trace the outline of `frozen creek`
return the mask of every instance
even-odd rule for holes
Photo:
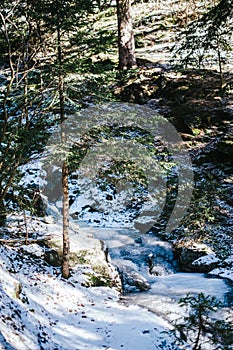
[[[183,273],[178,271],[173,257],[171,245],[163,241],[152,235],[146,234],[142,235],[137,230],[126,228],[112,228],[90,227],[83,223],[79,223],[81,228],[85,229],[85,232],[91,233],[97,238],[104,242],[104,246],[108,247],[111,259],[111,263],[117,267],[123,263],[127,266],[133,267],[139,274],[143,276],[150,285],[150,289],[146,291],[136,292],[133,290],[123,294],[120,301],[127,305],[133,304],[141,306],[164,318],[168,321],[174,320],[179,312],[177,307],[177,303],[179,299],[189,293],[193,294],[204,293],[204,294],[214,296],[223,302],[228,307],[232,307],[232,287],[227,280],[201,273]],[[153,254],[154,261],[154,268],[161,275],[153,275],[149,273],[148,258]]]

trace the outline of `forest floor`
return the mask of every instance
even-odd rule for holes
[[[82,75],[72,72],[67,77],[67,85],[74,86],[68,92],[83,108],[91,104],[115,100],[146,105],[170,120],[181,135],[190,153],[191,159],[196,167],[195,174],[197,195],[194,199],[191,211],[191,223],[195,225],[191,235],[199,239],[206,224],[212,229],[217,253],[226,260],[226,253],[229,258],[228,265],[218,273],[231,279],[233,266],[232,249],[233,200],[232,191],[233,176],[232,169],[233,139],[232,125],[233,109],[232,63],[224,69],[224,82],[221,87],[217,66],[185,69],[174,63],[171,51],[174,42],[176,26],[173,20],[179,13],[179,23],[185,22],[185,16],[175,1],[160,1],[147,2],[135,5],[136,42],[138,62],[138,69],[120,74],[116,70],[116,50],[93,55],[87,63],[91,69]],[[78,350],[87,349],[98,350],[103,349],[116,350],[125,349],[129,350],[182,349],[171,345],[173,339],[167,332],[171,327],[168,322],[142,308],[132,305],[128,307],[118,304],[119,292],[108,287],[93,287],[87,288],[81,285],[83,274],[77,274],[68,282],[61,279],[59,269],[49,266],[40,258],[42,253],[39,246],[34,246],[31,253],[26,246],[14,247],[1,245],[0,276],[0,300],[1,304],[0,337],[0,350]],[[105,16],[96,25],[110,27],[110,32],[116,31],[116,22],[111,14],[108,21]],[[186,226],[191,230],[190,221]],[[190,348],[185,344],[185,350]]]

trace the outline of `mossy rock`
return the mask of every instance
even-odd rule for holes
[[[102,287],[102,286],[111,288],[115,287],[119,290],[121,290],[121,282],[117,272],[110,268],[110,265],[106,264],[107,265],[96,265],[92,267],[93,271],[93,273],[89,273],[87,274],[88,278],[87,286]]]
[[[47,248],[44,254],[44,258],[46,262],[52,266],[58,267],[61,266],[62,262],[62,251],[61,249],[57,249]],[[77,265],[88,264],[90,264],[90,260],[87,256],[91,253],[87,250],[81,250],[77,252],[71,252],[69,256],[69,260],[70,266],[71,268]]]

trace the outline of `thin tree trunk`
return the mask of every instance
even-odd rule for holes
[[[201,312],[199,309],[198,322],[199,320],[198,325],[198,332],[195,342],[193,349],[194,350],[198,350],[199,348],[199,344],[202,330],[203,326],[203,322],[201,314]]]
[[[0,227],[1,227],[5,226],[6,220],[6,213],[4,204],[2,200],[0,200]]]
[[[28,245],[28,237],[29,239],[28,230],[27,221],[26,212],[24,208],[23,213],[24,220],[25,232],[25,245]]]
[[[220,81],[220,87],[222,90],[223,86],[223,80],[222,65],[222,61],[220,49],[219,36],[217,33],[217,47],[218,63],[219,67]]]
[[[65,160],[62,167],[62,180],[63,202],[63,208],[62,212],[63,218],[63,245],[62,268],[62,277],[67,279],[70,274],[69,259],[70,250],[69,231],[69,191],[68,180],[69,170],[67,161]],[[61,140],[64,145],[66,141],[65,131],[62,124],[65,120],[64,101],[64,82],[62,68],[62,58],[61,35],[61,31],[59,17],[58,13],[57,22],[57,48],[58,70],[58,81],[59,101],[60,111],[61,133]]]
[[[117,7],[118,29],[118,42],[119,64],[119,70],[124,70],[138,67],[137,66],[135,52],[135,45],[133,29],[131,13],[131,0],[117,0]]]
[[[62,174],[62,178],[63,198],[63,249],[62,270],[62,274],[63,278],[68,278],[70,273],[69,270],[69,254],[70,250],[69,233],[69,201],[68,180],[68,165],[66,161],[63,163]]]

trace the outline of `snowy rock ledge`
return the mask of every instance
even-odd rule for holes
[[[228,267],[224,268],[218,268],[214,269],[209,273],[212,275],[227,279],[233,282],[233,267]]]
[[[201,272],[205,273],[209,272],[218,266],[220,262],[219,258],[215,255],[217,254],[212,253],[205,256],[203,256],[196,260],[192,262],[192,264],[197,272]]]
[[[182,271],[189,272],[208,272],[208,265],[205,263],[202,264],[202,260],[198,260],[210,254],[213,254],[213,252],[209,247],[204,244],[199,244],[195,242],[189,242],[188,246],[186,243],[178,244],[175,248],[175,255],[178,261],[179,266]],[[211,267],[209,271],[213,268]]]
[[[80,276],[80,271],[87,277],[83,283],[88,286],[107,286],[115,288],[119,291],[122,289],[121,280],[117,271],[110,262],[110,258],[107,251],[105,250],[103,242],[97,239],[91,234],[86,233],[85,230],[80,228],[75,222],[70,222],[70,259],[71,274],[77,274],[77,270]],[[62,220],[58,220],[55,224],[47,224],[47,234],[44,241],[44,258],[46,262],[55,267],[61,266],[62,256]]]
[[[224,260],[220,260],[217,256],[212,250],[211,248],[204,244],[193,243],[188,245],[178,245],[175,249],[175,254],[179,264],[180,270],[187,272],[195,272],[206,273],[224,278],[233,281],[233,255]]]

